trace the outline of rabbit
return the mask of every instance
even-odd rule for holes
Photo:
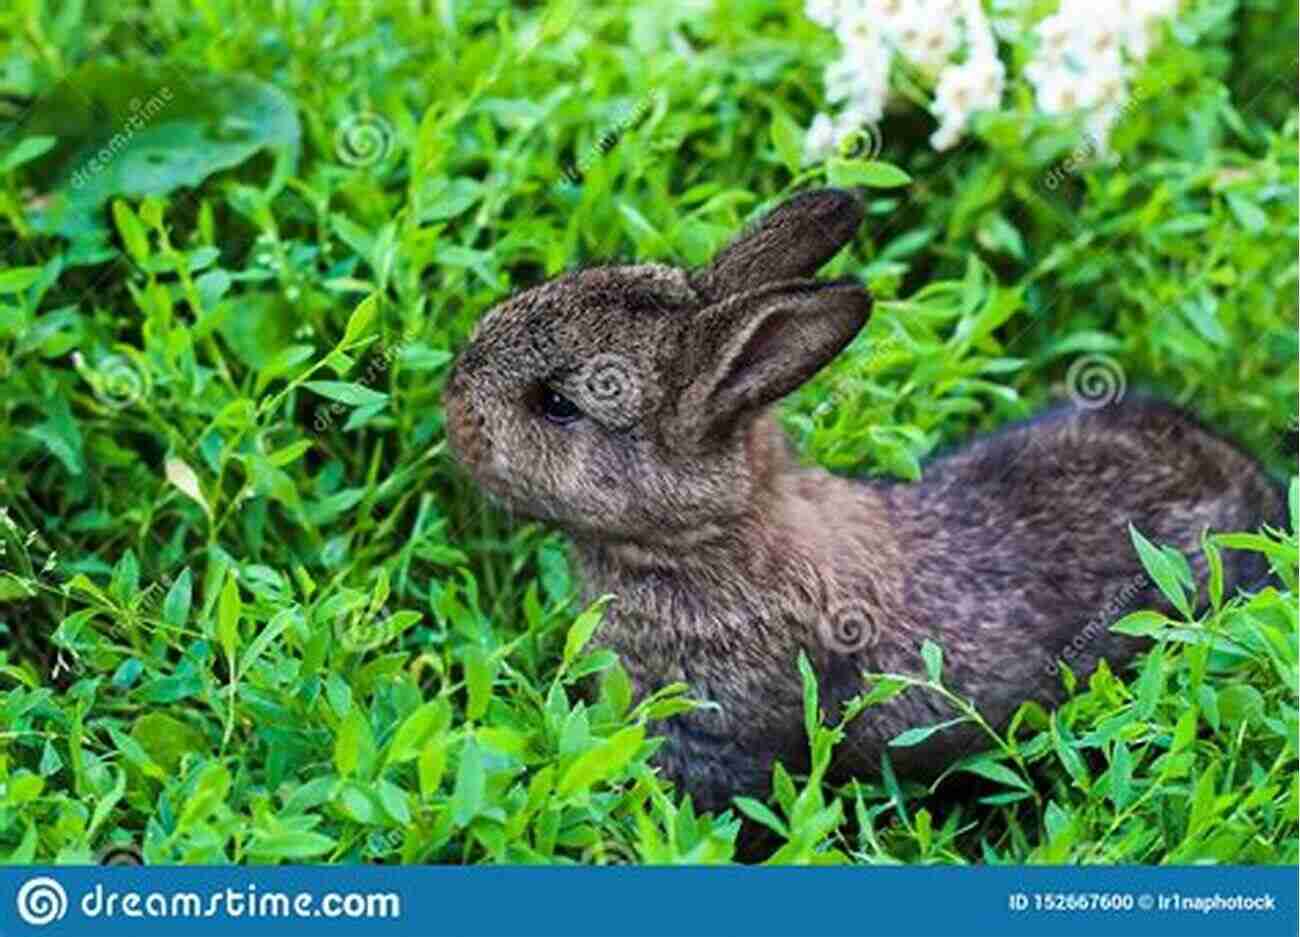
[[[660,721],[655,765],[706,810],[723,810],[735,795],[763,795],[778,759],[789,771],[808,769],[798,654],[808,654],[827,715],[865,689],[864,673],[925,673],[920,648],[927,638],[944,648],[944,684],[975,703],[988,722],[1003,726],[1023,701],[1060,699],[1059,660],[1086,676],[1103,656],[1119,666],[1145,645],[1104,627],[1130,609],[1161,602],[1133,549],[1128,526],[1185,552],[1197,549],[1203,529],[1240,530],[1284,523],[1285,493],[1253,460],[1170,405],[1132,399],[1100,408],[1062,406],[928,462],[919,483],[855,480],[800,466],[770,408],[828,364],[864,328],[874,300],[855,279],[817,280],[814,273],[855,236],[864,217],[863,200],[853,191],[821,188],[786,200],[700,270],[654,264],[593,266],[530,288],[489,310],[454,363],[443,393],[451,451],[474,479],[515,513],[551,523],[567,531],[587,598],[615,594],[594,640],[618,653],[638,698],[677,680],[712,705]],[[952,719],[953,709],[935,693],[912,687],[849,722],[832,764],[832,778],[878,776],[886,750],[898,775],[930,780],[981,741],[969,723],[941,730],[913,747],[887,747],[902,730]],[[1268,573],[1251,553],[1224,557],[1228,590]],[[1199,582],[1208,575],[1200,556],[1191,563]]]

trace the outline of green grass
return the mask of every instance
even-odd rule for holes
[[[580,263],[633,258],[699,264],[760,207],[801,186],[884,175],[854,162],[802,169],[789,135],[817,112],[832,41],[790,2],[669,2],[513,7],[499,0],[274,4],[229,0],[65,4],[20,0],[0,15],[0,569],[0,862],[89,861],[113,844],[138,844],[148,862],[733,862],[740,815],[773,829],[772,859],[797,862],[1297,862],[1297,539],[1287,532],[1217,531],[1205,548],[1268,554],[1282,583],[1250,595],[1200,595],[1203,614],[1129,616],[1122,625],[1157,639],[1131,671],[1065,678],[1071,697],[1051,713],[1030,703],[960,771],[978,783],[927,789],[885,776],[836,789],[820,782],[837,730],[810,720],[811,778],[776,772],[770,797],[704,817],[648,767],[656,719],[692,705],[675,692],[634,702],[617,661],[586,643],[600,611],[579,609],[561,537],[492,510],[448,456],[440,399],[448,361],[493,301]],[[1095,354],[1120,365],[1127,385],[1181,403],[1244,444],[1281,477],[1294,475],[1297,396],[1297,174],[1294,4],[1197,0],[1182,37],[1154,54],[1143,80],[1161,90],[1128,114],[1115,135],[1116,161],[1043,183],[1074,147],[1072,128],[1040,118],[1018,84],[966,147],[936,155],[925,141],[933,123],[916,109],[886,118],[881,157],[914,181],[872,190],[864,234],[827,269],[864,278],[880,299],[872,322],[847,353],[782,407],[804,457],[841,472],[916,478],[928,453],[1023,416],[1064,393],[1071,364]],[[163,194],[118,196],[62,223],[46,216],[67,129],[69,100],[140,98],[131,82],[92,81],[88,61],[148,88],[174,80],[177,108],[208,122],[210,161],[219,141],[288,140],[264,111],[241,124],[225,118],[274,87],[301,124],[300,153],[243,155]],[[1171,594],[1189,581],[1181,558],[1152,550],[1148,568]],[[201,77],[208,71],[260,78],[260,92]],[[896,677],[942,693],[942,671]],[[380,159],[367,149],[358,127],[377,129]],[[615,127],[618,145],[592,150]]]

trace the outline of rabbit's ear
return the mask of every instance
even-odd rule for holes
[[[716,302],[734,294],[755,290],[764,284],[793,279],[809,278],[855,236],[864,216],[862,199],[850,190],[828,188],[801,194],[780,205],[761,219],[755,227],[720,252],[710,264],[692,275],[690,285],[708,301]]]
[[[803,384],[840,352],[866,323],[872,306],[871,294],[856,281],[827,282],[803,280],[776,284],[754,293],[733,296],[700,312],[692,320],[681,365],[691,372],[667,432],[671,441],[682,448],[695,449],[727,437],[745,416],[755,413]]]

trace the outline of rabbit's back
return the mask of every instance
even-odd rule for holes
[[[1144,642],[1108,631],[1111,623],[1135,608],[1168,606],[1138,560],[1129,531],[1130,523],[1151,541],[1174,546],[1186,555],[1199,587],[1208,575],[1199,547],[1202,532],[1246,530],[1285,523],[1285,493],[1254,461],[1173,406],[1137,399],[1095,410],[1061,408],[978,441],[929,465],[921,484],[886,486],[890,524],[902,555],[901,605],[867,663],[880,671],[923,672],[917,648],[927,637],[945,647],[945,683],[974,700],[987,720],[1002,723],[1025,699],[1053,700],[1060,694],[1059,660],[1084,676],[1104,657],[1117,668],[1143,648]],[[902,728],[952,717],[952,711],[938,699],[914,692],[859,723],[857,746],[869,755]],[[930,744],[891,751],[901,769],[923,774],[952,760],[954,750],[975,739],[968,732],[933,735]],[[1225,553],[1225,591],[1259,582],[1269,571],[1257,554]]]

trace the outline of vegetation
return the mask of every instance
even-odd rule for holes
[[[703,816],[649,768],[656,719],[693,705],[677,688],[634,702],[617,659],[588,643],[601,608],[581,609],[561,538],[495,511],[449,459],[439,398],[449,362],[481,313],[501,297],[577,264],[632,258],[699,264],[764,204],[821,181],[870,185],[868,229],[828,269],[864,278],[880,299],[872,322],[846,354],[782,408],[804,456],[842,472],[916,479],[927,455],[1076,391],[1079,361],[1106,362],[1114,391],[1158,393],[1240,441],[1284,479],[1297,471],[1297,131],[1294,5],[1278,0],[1196,0],[1137,80],[1147,93],[1114,130],[1111,159],[1073,161],[1078,128],[1036,114],[1026,87],[1011,84],[1003,111],[979,116],[965,145],[939,154],[927,142],[934,120],[917,110],[893,111],[879,127],[879,157],[803,165],[799,134],[822,105],[822,69],[837,49],[794,0],[520,5],[494,0],[257,3],[252,0],[17,0],[0,11],[0,760],[0,862],[83,862],[130,844],[149,862],[734,862],[740,822],[771,828],[775,862],[1298,862],[1297,482],[1291,481],[1291,531],[1213,531],[1204,551],[1256,550],[1269,556],[1280,582],[1251,594],[1190,594],[1187,560],[1134,534],[1135,548],[1181,615],[1137,612],[1118,626],[1155,639],[1131,673],[1061,674],[1071,696],[1053,712],[1029,702],[987,747],[932,790],[884,775],[835,789],[820,780],[838,734],[808,695],[811,777],[774,773],[771,796]],[[929,649],[929,673],[880,678],[845,718],[871,718],[870,705],[893,691],[944,693],[941,649]]]

